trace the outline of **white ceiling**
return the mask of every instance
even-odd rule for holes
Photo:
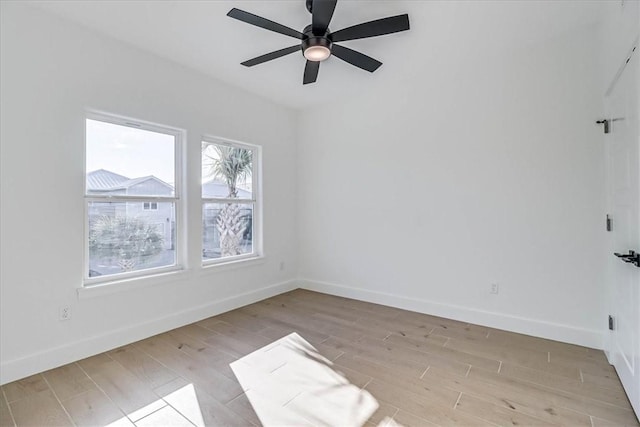
[[[487,57],[506,50],[519,49],[550,39],[578,27],[596,22],[601,11],[602,2],[571,0],[456,1],[384,0],[339,0],[331,26],[333,31],[369,20],[405,13],[410,15],[411,31],[364,40],[344,42],[345,46],[358,50],[381,61],[384,65],[372,75],[332,57],[321,65],[317,84],[302,86],[302,77],[305,61],[301,54],[294,54],[250,68],[241,66],[240,62],[271,51],[296,44],[295,39],[255,27],[227,17],[226,13],[234,6],[300,30],[311,22],[303,0],[203,1],[74,1],[39,1],[33,3],[41,8],[101,33],[176,62],[289,107],[301,108],[331,104],[398,79],[428,78],[430,68],[435,66],[434,58],[458,59]]]

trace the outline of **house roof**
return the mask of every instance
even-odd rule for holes
[[[129,178],[112,172],[104,169],[101,169],[87,173],[87,189],[96,191],[105,190],[110,190],[119,185],[129,180]]]
[[[173,189],[173,186],[152,175],[130,179],[130,178],[112,172],[104,169],[101,169],[87,173],[87,190],[92,191],[109,191],[127,189],[148,180],[153,180],[165,186],[170,189]]]

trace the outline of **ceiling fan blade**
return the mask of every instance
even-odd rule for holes
[[[312,7],[312,31],[315,36],[324,36],[328,28],[338,0],[313,0]]]
[[[308,84],[316,82],[319,70],[320,62],[307,60],[305,67],[303,80],[303,84]]]
[[[278,33],[299,39],[303,39],[304,35],[298,31],[259,16],[250,13],[233,7],[227,14],[228,16],[252,25],[256,26]]]
[[[371,72],[373,72],[379,68],[382,64],[382,63],[368,56],[354,50],[335,44],[332,47],[332,54],[340,59],[364,70]]]
[[[371,21],[346,28],[332,33],[331,38],[333,42],[337,42],[379,36],[403,31],[410,30],[408,14],[404,14]]]
[[[249,67],[257,65],[271,60],[276,59],[301,50],[300,45],[295,45],[268,53],[254,58],[243,62],[240,64]]]

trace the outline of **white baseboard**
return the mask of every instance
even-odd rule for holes
[[[420,299],[362,289],[312,280],[301,279],[297,282],[301,288],[319,292],[408,310],[494,328],[594,348],[603,349],[603,335],[601,331],[582,328],[540,320],[481,310]]]
[[[1,362],[0,367],[0,384],[4,384],[103,352],[179,327],[259,301],[297,288],[297,281],[291,280],[205,304],[166,316],[116,330],[103,334],[63,345],[17,359]]]

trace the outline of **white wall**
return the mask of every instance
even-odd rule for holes
[[[293,112],[189,70],[25,6],[2,2],[1,43],[1,189],[0,382],[3,383],[184,324],[291,288],[296,271],[295,210],[295,156]],[[190,189],[186,195],[190,264],[185,272],[164,280],[147,280],[146,285],[121,292],[78,299],[76,291],[82,284],[83,260],[83,174],[84,114],[87,107],[188,130],[186,169]],[[200,135],[216,135],[264,146],[264,229],[265,261],[245,268],[202,271],[199,267],[200,229],[199,173]],[[72,307],[72,321],[58,322],[58,307],[65,305]],[[281,260],[286,264],[283,272],[279,269]]]
[[[593,123],[602,113],[601,77],[596,47],[599,29],[590,25],[540,44],[500,52],[443,50],[430,52],[431,39],[425,39],[423,48],[407,61],[412,65],[390,84],[378,84],[368,93],[350,101],[304,112],[300,120],[299,218],[300,274],[309,288],[522,332],[601,348],[604,315],[604,170],[602,130]],[[468,42],[479,49],[486,44],[482,34],[465,34],[462,25],[446,35],[448,44],[463,48]],[[488,293],[492,282],[500,283],[499,295]]]

